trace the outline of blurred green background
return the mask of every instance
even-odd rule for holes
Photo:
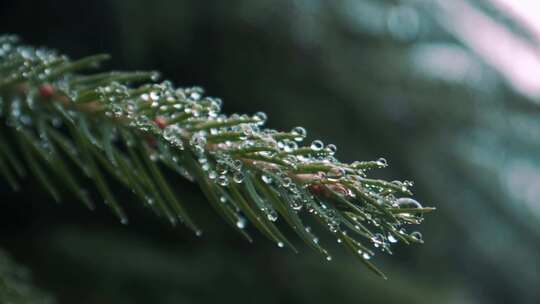
[[[105,68],[158,70],[179,86],[202,85],[209,95],[223,98],[226,112],[253,113],[260,110],[269,114],[269,127],[287,130],[299,124],[308,129],[310,138],[338,145],[338,158],[348,161],[387,158],[390,168],[373,173],[378,177],[415,180],[415,196],[425,205],[439,208],[419,228],[427,244],[420,246],[397,246],[393,256],[377,255],[376,262],[391,279],[386,282],[370,273],[336,244],[329,244],[334,258],[330,263],[301,244],[302,252],[298,255],[282,250],[258,235],[254,244],[247,244],[212,211],[194,184],[178,180],[178,190],[205,232],[199,239],[182,227],[172,228],[137,205],[125,190],[124,198],[131,224],[122,226],[104,205],[91,213],[74,199],[56,205],[30,178],[21,193],[12,193],[5,183],[0,183],[0,245],[18,262],[31,269],[36,285],[53,295],[59,303],[99,304],[153,303],[540,303],[540,35],[534,24],[506,5],[513,1],[433,0],[254,0],[208,1],[183,0],[43,1],[5,0],[0,2],[0,31],[18,34],[28,43],[56,48],[74,58],[101,52],[112,53],[113,61]]]

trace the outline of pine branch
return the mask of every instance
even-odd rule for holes
[[[86,179],[92,180],[105,202],[123,223],[127,223],[127,217],[107,178],[112,177],[129,189],[147,207],[173,224],[181,222],[200,235],[201,231],[189,214],[186,205],[164,175],[174,172],[198,184],[211,205],[231,227],[251,241],[245,225],[249,223],[280,247],[295,248],[276,225],[279,218],[289,225],[305,242],[331,260],[330,255],[304,221],[310,216],[328,230],[364,264],[378,275],[384,276],[369,260],[377,249],[390,253],[391,245],[399,240],[407,244],[423,242],[420,232],[406,232],[406,226],[421,223],[424,214],[435,209],[422,206],[410,197],[412,182],[386,181],[367,178],[368,171],[388,166],[385,160],[343,163],[335,159],[336,147],[316,140],[307,146],[300,146],[306,135],[305,128],[297,127],[288,132],[280,132],[264,127],[266,116],[262,111],[251,116],[235,114],[228,116],[221,113],[222,102],[219,98],[204,97],[201,87],[175,88],[170,82],[154,83],[160,77],[154,72],[111,72],[83,75],[79,71],[96,67],[109,56],[97,55],[74,61],[51,50],[22,46],[14,36],[2,36],[0,42],[0,115],[7,125],[0,130],[0,171],[6,181],[16,190],[20,188],[19,180],[29,173],[38,179],[55,200],[61,200],[60,185],[70,190],[91,209],[94,205],[84,188]],[[74,167],[83,174],[74,174]]]

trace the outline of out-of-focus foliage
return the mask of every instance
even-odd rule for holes
[[[42,5],[41,12],[53,13],[56,9],[75,12],[55,21],[29,13],[30,5],[12,4],[12,14],[54,23],[47,29],[16,30],[20,24],[13,23],[5,30],[19,33],[28,39],[81,55],[112,50],[116,66],[158,69],[178,83],[203,85],[213,95],[224,97],[226,111],[267,111],[271,127],[288,129],[302,121],[314,137],[333,140],[340,149],[338,156],[346,160],[367,159],[382,156],[393,161],[388,175],[415,179],[418,198],[439,207],[436,216],[426,222],[422,231],[427,244],[412,253],[405,247],[395,248],[401,260],[387,259],[382,264],[392,263],[392,281],[386,286],[359,273],[357,268],[336,256],[331,263],[321,265],[311,254],[303,260],[274,255],[274,250],[247,249],[250,257],[246,260],[230,232],[217,233],[211,240],[195,241],[173,232],[141,227],[116,228],[114,224],[92,225],[86,230],[73,230],[59,223],[80,223],[87,217],[71,210],[54,224],[58,234],[36,229],[46,221],[42,215],[25,224],[26,230],[15,235],[32,236],[30,244],[40,243],[42,251],[30,258],[27,253],[18,253],[41,267],[35,275],[49,279],[49,288],[72,299],[78,294],[93,294],[99,299],[114,297],[129,299],[129,292],[113,287],[100,297],[98,290],[84,285],[72,289],[60,287],[69,274],[53,275],[45,265],[56,258],[72,260],[71,270],[84,268],[97,279],[107,278],[104,269],[117,274],[117,281],[127,285],[138,275],[147,293],[158,290],[162,281],[173,283],[178,293],[167,300],[164,293],[153,294],[156,302],[167,303],[180,298],[193,302],[210,301],[211,295],[203,297],[186,276],[172,274],[161,280],[147,280],[148,268],[142,267],[160,259],[139,258],[132,268],[104,258],[94,259],[90,267],[85,235],[111,240],[124,258],[144,247],[156,252],[164,250],[177,259],[163,260],[164,268],[193,269],[189,257],[214,256],[216,265],[197,272],[200,284],[216,288],[213,299],[247,302],[269,298],[291,303],[313,303],[341,299],[346,303],[435,303],[538,303],[540,235],[539,185],[540,176],[538,98],[514,86],[508,75],[460,36],[451,24],[459,24],[440,3],[466,3],[532,46],[537,43],[503,11],[497,10],[486,1],[289,1],[281,0],[200,2],[155,0],[149,3],[145,1],[116,1],[84,7],[85,15],[75,6]],[[77,15],[79,29],[92,26],[93,31],[83,31],[79,38],[72,39],[67,24],[73,24]],[[148,236],[138,239],[136,248],[123,245],[121,234],[132,240],[134,232]],[[238,275],[236,292],[224,285],[229,277],[218,273]],[[19,248],[32,245],[3,236],[2,241]],[[44,214],[52,210],[34,204],[35,213]],[[482,28],[471,26],[469,32],[483,37]],[[261,280],[260,272],[276,273],[270,280]],[[204,246],[216,240],[222,243],[211,248]],[[136,220],[146,223],[152,220],[142,216]],[[493,50],[503,42],[495,39]],[[159,233],[161,241],[150,241]],[[518,53],[506,59],[518,59]]]
[[[0,251],[0,303],[13,304],[51,304],[55,302],[49,295],[34,287],[32,284],[29,270],[24,267],[17,265],[9,255],[2,251]]]

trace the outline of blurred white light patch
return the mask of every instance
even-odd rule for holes
[[[527,29],[534,38],[540,43],[540,0],[490,0],[496,8],[505,13],[510,17],[514,19]]]
[[[466,1],[460,0],[438,0],[440,12],[436,18],[445,29],[481,57],[487,63],[495,68],[518,91],[532,98],[540,97],[540,57],[535,46],[516,35],[502,24],[498,23],[486,14]],[[517,6],[523,0],[506,0]],[[536,15],[540,18],[540,10],[536,9]]]
[[[482,66],[468,51],[457,45],[448,43],[423,43],[415,45],[411,50],[410,57],[412,67],[421,75],[425,75],[431,78],[450,82],[463,83],[467,83],[479,86],[482,79]]]
[[[509,164],[504,171],[503,178],[507,187],[507,190],[512,196],[525,203],[529,209],[537,215],[540,215],[540,204],[538,203],[540,200],[540,168],[534,166],[530,163],[523,160],[521,161],[514,161]]]

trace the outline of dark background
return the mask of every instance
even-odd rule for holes
[[[509,85],[503,71],[497,70],[441,23],[436,1],[314,1],[304,0],[166,1],[38,1],[0,1],[0,32],[17,34],[30,44],[54,48],[74,58],[107,51],[114,57],[105,69],[156,70],[180,86],[201,85],[209,95],[223,98],[226,112],[253,113],[260,110],[269,114],[269,127],[288,130],[298,124],[308,128],[310,138],[338,145],[338,158],[348,161],[387,158],[391,167],[374,174],[380,178],[415,180],[415,197],[427,205],[439,208],[419,227],[427,244],[420,246],[396,246],[393,256],[378,255],[375,260],[391,279],[386,282],[373,275],[328,239],[334,259],[329,263],[297,241],[302,250],[298,255],[278,248],[258,235],[254,244],[248,244],[211,210],[195,185],[182,181],[176,186],[205,233],[199,239],[183,227],[172,228],[139,206],[130,195],[122,195],[131,223],[122,226],[103,204],[91,213],[72,197],[58,205],[30,178],[21,193],[13,193],[4,182],[0,183],[0,246],[32,270],[35,282],[63,303],[338,303],[540,303],[540,143],[539,99]],[[502,11],[498,11],[482,1],[467,1],[537,49],[537,43]]]

